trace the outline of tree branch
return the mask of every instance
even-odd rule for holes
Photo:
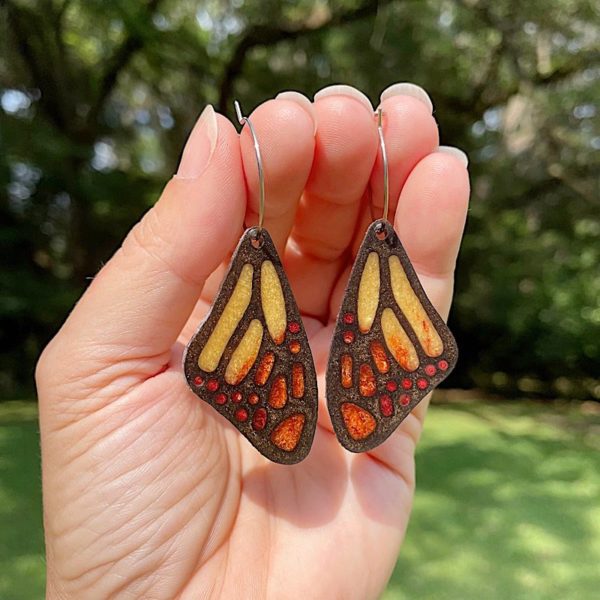
[[[112,92],[122,71],[129,63],[135,53],[142,49],[146,41],[145,36],[140,33],[140,29],[137,27],[136,31],[131,31],[127,37],[108,60],[108,66],[101,77],[97,95],[88,114],[87,123],[91,126],[95,123],[103,107],[106,100]],[[149,0],[146,8],[150,20],[158,8],[162,0]]]
[[[537,72],[533,75],[524,74],[518,62],[519,51],[515,46],[512,38],[515,32],[515,24],[511,22],[506,22],[494,16],[489,4],[478,3],[475,8],[464,0],[456,0],[457,5],[466,10],[476,10],[484,25],[501,33],[501,41],[495,48],[491,57],[487,73],[472,89],[469,98],[449,97],[441,98],[440,104],[458,114],[471,115],[481,115],[490,108],[503,104],[519,91],[520,85],[524,80],[535,86],[544,86],[559,83],[575,75],[591,65],[596,64],[600,61],[600,53],[596,49],[586,53],[579,53],[576,58],[562,65],[551,72],[543,74]],[[507,57],[512,61],[516,75],[515,80],[511,85],[499,90],[495,84],[502,57]],[[489,93],[493,89],[497,93]]]
[[[389,3],[392,0],[367,0],[355,8],[334,12],[326,19],[318,23],[306,22],[298,24],[260,25],[249,26],[241,37],[234,49],[231,58],[224,71],[219,88],[218,108],[222,112],[226,111],[230,102],[235,79],[241,74],[245,61],[250,50],[256,47],[271,46],[285,40],[292,40],[304,35],[318,32],[333,27],[344,25],[376,13],[378,9]]]
[[[63,132],[69,128],[69,121],[67,117],[68,105],[55,75],[53,61],[53,49],[46,47],[43,53],[35,46],[35,42],[40,42],[43,48],[48,40],[44,38],[43,32],[37,26],[36,16],[33,12],[12,3],[7,0],[1,0],[0,5],[6,12],[8,22],[18,50],[28,70],[33,84],[40,89],[41,94],[40,103],[52,123]]]

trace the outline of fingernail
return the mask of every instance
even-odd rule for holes
[[[445,153],[454,156],[463,163],[464,166],[467,167],[469,163],[468,157],[466,153],[458,148],[451,146],[439,146],[437,149],[438,152]]]
[[[299,92],[289,90],[291,91],[284,91],[277,94],[276,99],[288,100],[296,103],[302,107],[309,115],[313,122],[313,134],[315,134],[317,129],[317,125],[316,112],[312,103],[306,96]]]
[[[186,179],[193,179],[199,177],[207,167],[214,152],[216,146],[218,131],[218,126],[215,111],[209,103],[203,110],[194,127],[186,143],[179,166],[176,177]]]
[[[411,96],[423,102],[428,108],[431,114],[433,111],[433,104],[427,92],[421,87],[415,84],[407,82],[400,83],[396,83],[390,86],[383,91],[380,97],[382,102],[390,97],[402,95]]]
[[[357,100],[372,114],[374,110],[371,102],[367,96],[357,89],[348,85],[338,84],[326,87],[317,92],[314,97],[314,101],[330,96],[335,96],[337,95],[348,96]]]

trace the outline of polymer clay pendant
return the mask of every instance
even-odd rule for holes
[[[252,228],[245,232],[233,256],[229,270],[208,316],[187,346],[184,362],[185,375],[192,390],[227,419],[265,456],[274,462],[292,464],[303,460],[309,452],[316,428],[318,399],[316,377],[311,352],[298,310],[276,250],[268,233]]]
[[[373,222],[368,229],[355,261],[337,320],[330,352],[326,381],[328,408],[336,435],[343,446],[353,452],[366,452],[385,441],[419,402],[447,377],[457,362],[458,350],[454,337],[429,300],[401,243],[391,224],[385,218]],[[379,112],[379,129],[384,165],[385,193],[384,216],[388,210],[388,191],[387,162]]]
[[[454,337],[427,297],[393,227],[388,221],[378,220],[369,227],[355,262],[337,321],[330,353],[327,375],[327,393],[328,407],[336,435],[343,446],[354,453],[367,451],[383,443],[421,400],[447,377],[457,362],[458,350]]]
[[[317,423],[318,398],[315,369],[308,341],[297,306],[272,239],[262,225],[264,209],[264,188],[262,164],[254,131],[249,121],[242,116],[236,103],[240,121],[248,123],[255,143],[261,186],[259,226],[247,229],[234,252],[228,272],[208,315],[188,344],[184,358],[184,370],[187,381],[192,390],[238,429],[260,453],[276,463],[293,464],[303,460],[310,451]]]

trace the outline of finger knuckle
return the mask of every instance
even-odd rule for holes
[[[36,364],[34,376],[35,381],[38,392],[44,389],[47,385],[51,383],[53,374],[55,373],[59,363],[58,362],[59,351],[57,347],[59,344],[55,336],[49,343],[48,343],[41,353]]]

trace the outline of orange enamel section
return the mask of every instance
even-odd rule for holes
[[[372,368],[367,364],[361,364],[359,371],[359,390],[361,395],[367,397],[373,396],[376,391],[376,382]]]
[[[375,252],[371,252],[365,262],[359,285],[358,293],[357,306],[358,325],[361,332],[366,333],[371,329],[377,310],[379,302],[380,288],[380,278],[379,255]]]
[[[233,385],[239,384],[245,377],[256,361],[259,351],[263,336],[263,326],[259,320],[255,319],[250,322],[247,329],[235,350],[232,354],[225,372],[225,379],[228,384]]]
[[[262,386],[266,383],[271,373],[275,360],[275,356],[273,352],[267,352],[263,357],[260,362],[255,374],[255,383]]]
[[[283,408],[287,402],[287,386],[285,377],[280,375],[274,381],[270,390],[268,401],[269,405],[274,408]]]
[[[402,368],[408,371],[414,371],[419,365],[419,359],[413,344],[393,312],[390,308],[386,308],[382,313],[381,320],[382,329],[386,344],[392,355]]]
[[[298,363],[294,363],[292,369],[292,396],[295,398],[302,398],[304,394],[305,385],[304,384],[304,369],[302,364]]]
[[[396,301],[415,333],[425,353],[431,357],[439,357],[443,351],[443,343],[425,310],[410,284],[398,257],[393,255],[389,257],[390,280],[393,294]]]
[[[370,345],[370,349],[373,360],[377,369],[381,373],[386,373],[389,371],[390,365],[388,357],[382,344],[377,341],[373,341]]]
[[[346,402],[341,405],[341,410],[344,423],[349,434],[354,440],[361,440],[366,438],[376,429],[376,421],[372,414],[366,410],[352,403]]]
[[[352,357],[348,354],[343,354],[341,358],[341,381],[342,387],[347,388],[345,389],[352,387],[353,382],[352,379],[352,374],[353,362]]]
[[[273,431],[270,438],[273,444],[282,450],[289,452],[293,451],[296,447],[300,439],[304,427],[305,417],[302,413],[298,413],[289,417],[279,424]]]

